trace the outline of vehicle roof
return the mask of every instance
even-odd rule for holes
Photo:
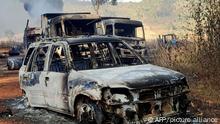
[[[112,18],[108,19],[100,20],[106,24],[110,24],[117,23],[129,24],[133,25],[142,26],[143,25],[141,21],[132,20],[128,19],[127,19],[113,18],[111,19]]]
[[[48,13],[42,14],[42,16],[48,18],[46,19],[51,19],[59,16],[72,15],[77,15],[81,14],[82,15],[87,15],[92,13],[88,12],[80,12],[78,13]]]
[[[100,18],[99,16],[90,14],[68,14],[70,15],[66,14],[68,15],[63,15],[57,16],[53,18],[52,17],[50,22],[55,24],[60,22],[62,20],[75,20],[73,19],[78,20],[96,20]]]
[[[90,12],[81,12],[77,13],[46,13],[42,15],[42,17],[47,18],[49,21],[50,19],[50,22],[54,24],[58,23],[62,20],[94,20],[92,21],[97,22],[99,21],[112,19],[115,20],[113,19],[117,20],[118,19],[122,21],[123,20],[130,20],[130,18],[124,17],[111,17],[105,16],[107,17],[102,17],[98,15],[89,13]]]
[[[130,20],[130,18],[120,17],[101,17],[96,15],[90,14],[66,14],[68,15],[63,15],[57,16],[53,18],[50,19],[50,22],[54,24],[58,23],[62,20],[92,20],[93,23],[101,21],[103,21],[107,23],[116,23],[114,22],[122,23],[133,24],[138,25],[142,25],[142,23],[140,21]]]
[[[82,43],[95,42],[93,41],[98,42],[110,42],[121,41],[120,39],[112,36],[104,36],[95,35],[91,36],[81,36],[74,38],[72,37],[71,39],[70,37],[66,38],[60,37],[61,38],[53,37],[55,38],[50,38],[42,39],[42,41],[40,42],[36,42],[31,44],[30,47],[38,46],[44,44],[50,44],[62,42],[65,42],[69,44],[77,44]]]
[[[83,37],[72,38],[68,38],[67,41],[69,44],[76,43],[81,43],[94,41],[97,42],[101,42],[105,41],[109,42],[114,41],[122,41],[120,39],[112,36],[104,36],[95,35],[91,36]]]

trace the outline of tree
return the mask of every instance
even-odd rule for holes
[[[97,13],[98,14],[99,14],[99,10],[100,6],[109,2],[112,4],[110,5],[117,5],[117,0],[91,0],[92,4],[94,8]]]
[[[188,0],[190,9],[189,13],[191,13],[191,17],[195,22],[195,26],[194,28],[195,34],[198,38],[197,37],[198,49],[198,55],[201,59],[200,58],[201,63],[203,63],[207,65],[215,67],[219,67],[220,61],[220,0]],[[206,63],[203,62],[206,61]]]

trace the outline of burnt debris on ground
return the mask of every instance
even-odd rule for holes
[[[23,97],[20,97],[12,99],[1,101],[0,102],[0,122],[4,120],[6,122],[10,120],[12,120],[17,123],[44,123],[42,124],[47,123],[75,123],[74,119],[70,117],[44,109],[36,108],[31,108],[27,107],[25,101]]]

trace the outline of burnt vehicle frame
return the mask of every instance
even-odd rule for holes
[[[47,13],[42,15],[41,18],[41,26],[40,30],[36,27],[32,28],[28,27],[28,23],[27,22],[27,27],[25,31],[24,39],[26,46],[35,41],[37,37],[47,38],[52,37],[77,37],[81,35],[111,35],[119,38],[123,40],[133,47],[138,53],[144,57],[148,56],[147,52],[147,48],[145,38],[145,34],[143,25],[141,21],[131,20],[130,18],[120,17],[102,17],[86,12],[82,12],[80,13]],[[132,57],[130,53],[125,49],[121,49],[121,52],[125,55],[123,56],[128,56]],[[37,33],[33,35],[29,32],[31,31],[35,31]],[[141,37],[137,37],[138,36],[136,35],[140,33],[143,35]],[[138,32],[137,34],[136,28],[139,28]],[[118,37],[117,34],[121,34]],[[41,31],[41,33],[38,32]],[[111,27],[113,28],[108,28]],[[126,29],[128,28],[129,30]]]
[[[78,121],[82,122],[87,121],[87,122],[94,121],[99,124],[103,123],[103,119],[116,124],[123,123],[134,122],[138,121],[142,123],[148,123],[147,119],[150,117],[166,116],[178,116],[186,113],[189,102],[186,95],[189,91],[186,79],[182,74],[168,69],[148,64],[129,46],[124,42],[116,38],[103,36],[93,36],[91,37],[86,37],[66,39],[53,38],[49,39],[45,39],[42,42],[31,44],[19,73],[20,86],[26,97],[30,106],[35,107],[42,107],[66,114],[76,117]],[[121,46],[121,45],[113,47],[114,42],[121,43],[128,47],[133,54],[137,57],[135,61],[126,61],[131,58],[126,58],[125,65],[122,64],[118,66],[110,65],[114,60],[117,64],[118,59],[112,59],[112,61],[106,61],[98,58],[106,65],[100,68],[97,68],[97,64],[93,64],[91,59],[91,68],[84,68],[85,64],[77,59],[72,57],[71,51],[73,52],[77,49],[71,45],[78,45],[79,49],[93,51],[91,54],[101,55],[92,47],[89,48],[90,45],[83,46],[82,44],[92,43],[96,44],[100,43],[109,44],[110,48],[111,54],[116,54],[116,47]],[[53,62],[53,57],[58,50],[61,55],[60,59],[65,61],[55,62],[54,68],[53,72],[51,67]],[[33,63],[37,60],[38,56],[44,58],[38,62],[37,68]],[[86,55],[87,51],[80,55],[84,56],[83,61],[87,62]],[[101,49],[106,53],[106,49],[105,45],[101,45]],[[125,66],[130,62],[131,66]],[[78,67],[74,65],[79,64]]]
[[[129,44],[132,48],[136,50],[137,53],[143,57],[147,57],[148,55],[147,51],[147,47],[145,38],[145,34],[144,27],[141,21],[132,20],[128,18],[118,18],[111,17],[107,18],[104,18],[99,21],[96,22],[96,33],[99,35],[111,35],[121,39]],[[121,49],[121,53],[122,52],[124,56],[131,57],[131,53],[127,52],[129,51],[125,49]]]

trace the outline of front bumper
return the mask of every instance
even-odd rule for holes
[[[180,95],[176,95],[178,96],[168,97],[163,99],[147,101],[134,102],[123,104],[105,105],[108,107],[104,110],[106,110],[111,113],[115,114],[119,117],[129,122],[137,122],[145,124],[148,123],[152,123],[162,121],[169,121],[169,120],[174,118],[175,117],[179,117],[186,114],[187,107],[190,102],[190,101],[187,100],[189,99],[183,100],[185,102],[172,102],[175,101],[177,99],[183,99],[184,97]],[[183,106],[184,106],[184,108],[180,108]]]

